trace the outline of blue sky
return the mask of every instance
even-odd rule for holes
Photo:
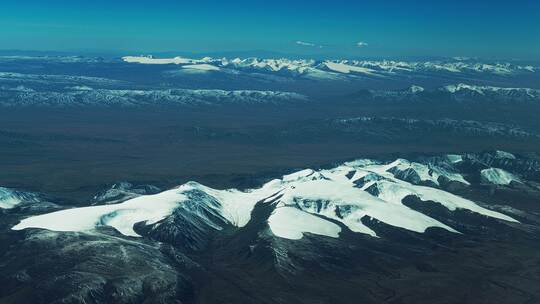
[[[95,0],[91,1],[65,0],[0,0],[0,49],[50,50],[59,51],[120,51],[141,53],[167,51],[202,52],[261,50],[300,54],[340,54],[357,57],[444,56],[467,56],[534,59],[540,59],[540,0],[495,1],[433,0],[326,1],[317,0],[231,1],[181,1],[163,0],[159,1]]]

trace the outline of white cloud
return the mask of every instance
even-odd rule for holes
[[[308,46],[312,47],[316,46],[315,44],[307,42],[301,41],[296,41],[296,44],[304,46]]]
[[[323,46],[322,45],[318,45],[313,43],[302,41],[296,41],[295,43],[298,45],[310,47],[314,47],[323,48]]]
[[[369,44],[366,42],[361,41],[357,43],[356,46],[360,48],[367,47]]]

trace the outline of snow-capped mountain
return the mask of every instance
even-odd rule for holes
[[[274,210],[268,219],[269,230],[276,236],[291,239],[300,239],[306,233],[338,238],[342,228],[335,223],[340,223],[352,231],[377,236],[376,232],[363,223],[365,218],[379,221],[391,226],[422,233],[431,227],[438,227],[458,234],[458,227],[452,227],[403,204],[403,198],[413,195],[423,201],[437,202],[449,210],[467,210],[486,216],[510,222],[517,222],[513,217],[481,207],[472,201],[450,193],[442,189],[442,183],[456,182],[468,186],[469,182],[454,169],[412,162],[400,159],[388,164],[367,160],[356,160],[328,170],[303,170],[266,183],[260,188],[243,191],[235,190],[217,190],[192,182],[158,194],[140,196],[121,203],[64,210],[25,219],[12,229],[38,228],[60,231],[88,231],[100,226],[112,226],[126,236],[142,236],[136,229],[137,224],[142,223],[150,228],[143,229],[147,234],[156,229],[163,229],[163,225],[171,224],[169,219],[173,214],[188,212],[183,217],[202,225],[215,230],[222,230],[228,225],[240,228],[250,223],[252,211],[257,204],[271,204]],[[482,176],[495,176],[486,172],[494,169],[482,170]]]

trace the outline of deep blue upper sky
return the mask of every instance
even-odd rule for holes
[[[165,51],[206,52],[252,50],[266,50],[286,53],[358,56],[469,56],[507,58],[540,59],[540,0],[489,1],[485,0],[413,0],[328,1],[316,0],[231,1],[193,0],[184,1],[94,0],[90,1],[68,0],[0,0],[0,49],[50,50],[63,51],[122,51],[132,53],[143,53]]]

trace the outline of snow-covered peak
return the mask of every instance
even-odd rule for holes
[[[520,179],[514,175],[502,169],[498,168],[489,168],[481,171],[481,175],[482,179],[484,182],[496,185],[508,185],[514,181],[519,183]]]
[[[39,198],[37,194],[33,193],[19,191],[3,187],[0,187],[0,209],[10,209],[24,203],[29,203],[38,202]]]
[[[305,181],[312,180],[322,180],[327,179],[323,173],[310,169],[306,169],[287,175],[283,176],[282,181],[284,183],[292,183]]]
[[[17,205],[21,202],[21,199],[11,190],[7,188],[1,187],[0,188],[0,208],[7,209],[12,208]]]

